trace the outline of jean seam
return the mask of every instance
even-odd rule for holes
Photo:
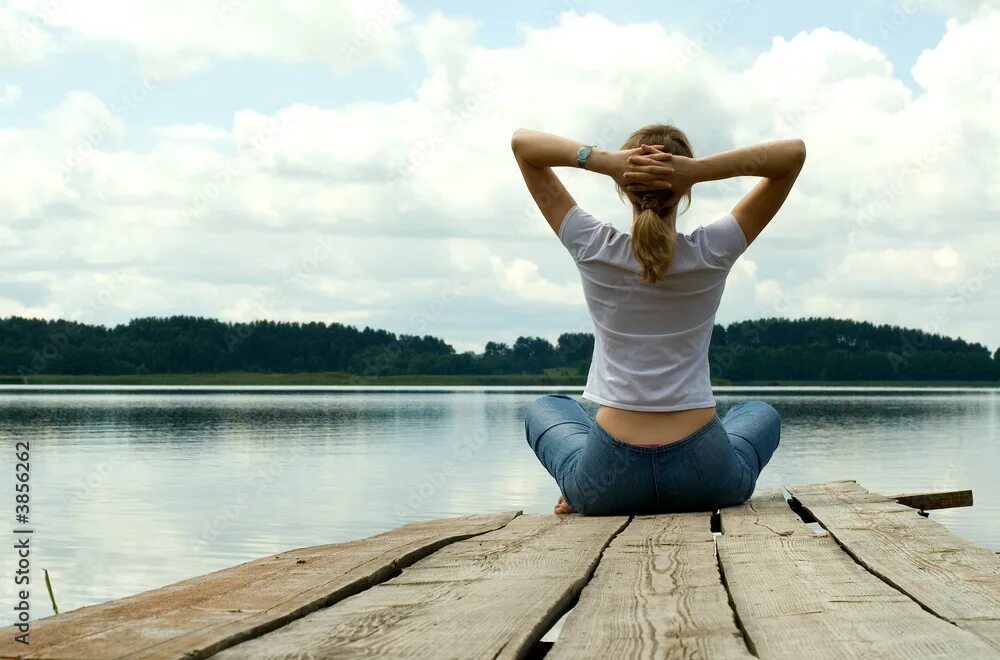
[[[576,512],[580,513],[581,511],[578,507],[579,502],[575,504],[571,501],[567,492],[568,488],[565,488],[564,485],[557,480],[557,484],[559,487],[560,492],[562,496],[568,505]]]
[[[695,451],[689,446],[688,448],[688,456],[690,460],[694,465],[699,479],[703,478],[704,474],[703,468],[697,455]]]
[[[658,480],[655,462],[651,456],[650,458],[650,465],[652,474],[655,500],[657,509],[659,509],[662,505],[660,494],[659,495]]]
[[[536,434],[536,441],[553,429],[559,426],[569,424],[580,424],[575,420],[560,420],[556,421],[542,430]]]

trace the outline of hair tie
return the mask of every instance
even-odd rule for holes
[[[640,202],[640,208],[644,210],[648,209],[658,211],[662,208],[663,202],[658,195],[648,193],[643,195]]]

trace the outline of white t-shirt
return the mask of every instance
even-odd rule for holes
[[[688,234],[678,233],[673,259],[662,280],[652,285],[639,280],[640,266],[631,251],[631,237],[575,206],[568,211],[560,226],[559,237],[577,264],[595,331],[594,353],[583,398],[611,407],[641,411],[668,411],[715,406],[711,385],[708,352],[716,313],[730,268],[747,247],[746,237],[731,213]]]

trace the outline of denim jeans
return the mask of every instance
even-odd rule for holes
[[[550,475],[555,479],[564,497],[573,509],[581,514],[600,515],[708,511],[745,502],[753,492],[758,476],[778,446],[780,434],[780,417],[771,405],[758,401],[741,402],[731,407],[722,419],[717,416],[685,438],[659,447],[636,446],[616,439],[594,420],[577,400],[562,394],[544,395],[525,408],[525,429],[528,443]]]

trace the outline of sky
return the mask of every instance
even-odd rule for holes
[[[807,143],[808,161],[783,210],[734,266],[716,320],[722,323],[754,318],[824,316],[898,324],[1000,347],[1000,49],[1000,0],[856,0],[837,3],[749,0],[607,2],[562,0],[484,3],[377,0],[145,0],[8,0],[0,8],[0,313],[113,325],[137,317],[188,314],[238,321],[261,319],[335,322],[443,337],[459,350],[481,351],[487,341],[592,330],[575,266],[527,195],[508,145],[513,129],[525,126],[616,149],[634,128],[664,120],[684,129],[698,156],[772,139],[800,137]],[[560,173],[580,206],[627,232],[631,215],[604,176],[572,170]],[[685,232],[723,216],[754,182],[747,178],[699,184],[678,228]]]

